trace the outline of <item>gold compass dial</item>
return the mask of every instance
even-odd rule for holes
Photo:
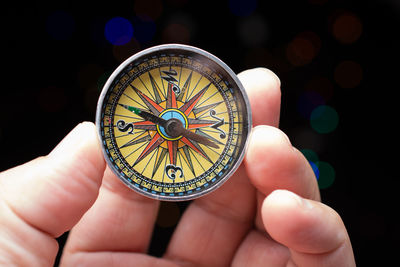
[[[195,198],[215,189],[225,181],[240,164],[251,125],[247,99],[239,81],[230,69],[216,58],[199,49],[180,45],[165,45],[146,50],[130,58],[115,71],[106,84],[99,101],[97,116],[97,122],[105,156],[110,166],[122,181],[134,190],[152,198],[168,200],[185,200]]]

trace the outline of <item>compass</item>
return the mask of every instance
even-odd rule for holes
[[[115,70],[106,83],[99,98],[96,117],[96,123],[106,161],[115,174],[129,187],[139,193],[151,198],[170,201],[190,200],[207,194],[222,185],[235,171],[242,161],[251,129],[251,114],[249,102],[243,87],[234,72],[218,58],[201,49],[185,45],[167,44],[146,49],[130,57]]]

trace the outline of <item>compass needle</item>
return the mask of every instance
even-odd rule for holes
[[[172,201],[189,200],[202,196],[216,189],[234,173],[242,161],[251,127],[251,113],[248,100],[242,85],[233,71],[220,60],[207,52],[190,46],[173,44],[175,45],[163,45],[147,49],[131,57],[115,70],[105,85],[99,99],[96,116],[96,122],[105,158],[111,169],[128,187],[150,198]]]

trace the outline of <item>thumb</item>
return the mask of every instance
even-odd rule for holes
[[[265,227],[267,231],[273,239],[286,246],[290,249],[292,263],[296,266],[355,266],[354,258],[350,240],[344,225],[339,215],[331,208],[319,202],[305,199],[291,192],[284,190],[276,190],[267,197],[262,206],[262,216]]]
[[[6,171],[0,174],[0,201],[3,200],[15,214],[29,225],[53,237],[59,236],[76,224],[84,213],[89,209],[96,199],[105,168],[105,164],[96,134],[94,123],[84,122],[74,128],[48,156],[38,158],[25,164]]]

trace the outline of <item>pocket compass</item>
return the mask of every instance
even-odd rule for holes
[[[247,96],[242,85],[232,70],[218,58],[203,50],[185,45],[169,44],[149,48],[134,55],[121,64],[112,74],[104,86],[98,102],[96,117],[96,123],[106,161],[115,174],[130,188],[148,197],[161,200],[174,201],[190,200],[205,195],[222,185],[235,171],[243,159],[247,142],[251,129],[251,112]]]

